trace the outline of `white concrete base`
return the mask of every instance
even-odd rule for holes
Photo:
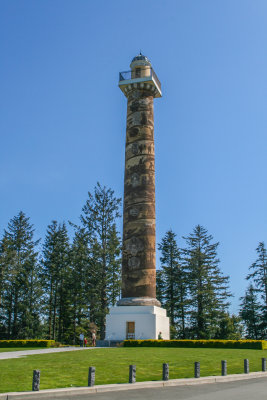
[[[166,315],[166,310],[156,306],[116,306],[110,308],[109,313],[106,318],[106,340],[125,340],[126,338],[127,322],[135,322],[135,339],[157,339],[160,331],[162,334],[162,338],[168,341],[170,337],[169,330],[169,319]]]

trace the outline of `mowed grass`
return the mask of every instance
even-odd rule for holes
[[[96,366],[96,384],[124,383],[128,382],[129,365],[134,363],[137,367],[137,381],[162,380],[162,363],[169,363],[170,379],[181,378],[191,378],[194,374],[194,362],[199,360],[201,367],[201,376],[221,375],[221,360],[227,360],[228,366],[228,374],[234,374],[243,373],[243,359],[248,357],[250,364],[250,371],[261,371],[261,357],[267,357],[267,351],[258,350],[218,349],[160,348],[111,348],[109,349],[92,349],[81,351],[54,353],[42,355],[33,355],[17,359],[0,360],[0,392],[23,391],[31,390],[32,378],[32,370],[41,369],[41,382],[40,389],[69,387],[74,386],[87,386],[89,366]]]

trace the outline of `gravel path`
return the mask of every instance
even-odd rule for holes
[[[71,347],[57,348],[49,348],[45,349],[27,350],[22,351],[4,352],[0,353],[0,360],[18,358],[29,355],[42,354],[43,354],[72,351],[83,351],[95,349],[95,347],[73,347],[69,346]]]

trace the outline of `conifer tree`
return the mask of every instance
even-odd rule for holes
[[[223,276],[219,268],[219,260],[217,256],[217,248],[220,243],[212,243],[213,238],[204,227],[197,225],[194,229],[192,234],[185,238],[187,246],[183,251],[183,264],[188,272],[188,277],[190,297],[190,313],[192,337],[199,339],[209,339],[215,336],[220,320],[226,312],[229,304],[227,300],[231,295],[228,290],[229,284],[229,277]]]
[[[113,191],[97,183],[93,194],[89,192],[87,201],[82,210],[81,221],[89,237],[92,256],[94,260],[95,276],[97,280],[95,287],[95,294],[97,298],[91,300],[95,301],[97,309],[95,309],[92,303],[90,313],[94,315],[91,321],[95,323],[100,329],[100,338],[105,339],[105,320],[109,305],[114,303],[116,296],[119,292],[118,288],[120,285],[120,263],[119,259],[120,249],[120,240],[116,228],[116,219],[120,216],[119,211],[121,200],[116,198]]]
[[[262,318],[261,317],[261,305],[258,301],[257,297],[257,293],[253,286],[251,283],[245,293],[244,297],[241,297],[240,314],[239,312],[240,317],[244,322],[246,330],[246,337],[249,339],[259,339],[263,338],[261,323]]]
[[[0,246],[0,268],[1,278],[0,291],[1,301],[2,337],[6,337],[10,339],[20,339],[37,337],[40,333],[39,302],[41,291],[38,274],[38,254],[36,248],[40,240],[34,240],[34,229],[23,212],[19,212],[19,214],[9,221],[7,230],[5,230]]]
[[[120,295],[121,287],[121,240],[116,229],[115,223],[111,227],[108,234],[107,247],[107,285],[108,301],[110,305],[115,306],[116,303]]]
[[[158,273],[158,283],[161,284],[161,299],[168,312],[171,327],[175,328],[174,330],[178,331],[178,336],[184,338],[185,336],[185,325],[187,301],[186,297],[187,295],[187,291],[186,274],[183,267],[180,262],[180,253],[176,241],[176,234],[171,230],[169,230],[162,239],[158,247],[161,252],[160,262],[161,260],[161,274]]]
[[[91,315],[90,310],[96,305],[92,303],[92,298],[97,298],[96,294],[96,283],[94,259],[91,253],[91,249],[88,245],[88,236],[84,227],[75,226],[75,233],[72,246],[71,247],[71,297],[72,333],[72,340],[74,344],[78,341],[78,335],[81,329],[84,329],[85,320],[89,323]]]
[[[227,313],[221,317],[219,321],[219,325],[215,336],[215,339],[228,340],[240,340],[242,337],[243,330],[243,326],[241,323],[241,319],[239,316],[232,314]]]
[[[156,297],[159,302],[163,305],[164,303],[164,286],[163,275],[163,271],[160,269],[159,268],[156,272]]]
[[[66,341],[71,322],[70,317],[70,251],[68,234],[65,223],[59,225],[57,221],[53,221],[48,227],[44,245],[43,247],[42,276],[42,282],[45,290],[44,301],[44,311],[47,318],[48,326],[48,338],[60,341]]]
[[[11,323],[11,313],[9,310],[7,299],[8,295],[7,294],[8,287],[10,286],[10,278],[8,273],[9,267],[15,255],[14,251],[8,244],[8,240],[5,234],[0,242],[0,339],[6,339],[10,333],[11,329],[10,327]]]
[[[251,273],[246,278],[254,283],[254,290],[259,293],[262,300],[262,309],[261,328],[264,333],[265,337],[267,333],[267,253],[266,248],[264,242],[260,242],[256,250],[258,257],[256,261],[250,266]]]
[[[71,301],[72,299],[71,311],[73,326],[72,330],[73,338],[73,342],[75,345],[77,338],[77,326],[79,327],[81,323],[82,319],[86,317],[86,288],[89,258],[86,234],[82,228],[76,228],[75,234],[71,248],[71,279],[72,283],[71,288]]]

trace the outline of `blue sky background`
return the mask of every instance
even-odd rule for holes
[[[170,227],[177,233],[179,246],[183,246],[182,236],[188,235],[196,224],[201,224],[220,242],[219,253],[223,273],[229,275],[234,296],[232,310],[237,312],[239,300],[247,285],[245,278],[250,264],[254,261],[258,242],[267,240],[267,188],[266,181],[267,159],[267,115],[266,110],[267,80],[267,0],[134,0],[93,0],[0,0],[0,200],[0,229],[2,233],[9,220],[21,210],[27,214],[36,228],[36,237],[44,237],[47,226],[53,219],[78,222],[81,209],[97,181],[114,189],[117,196],[123,197],[123,182],[126,106],[126,99],[118,87],[118,72],[129,69],[130,61],[140,50],[149,57],[162,84],[163,97],[155,102],[157,243]]]

